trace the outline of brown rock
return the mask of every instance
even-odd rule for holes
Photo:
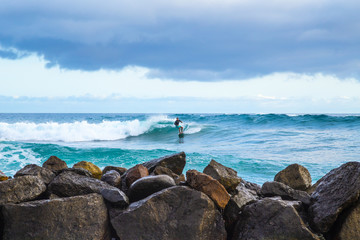
[[[101,179],[102,173],[101,169],[94,164],[90,162],[85,161],[81,161],[81,162],[74,164],[73,168],[82,168],[86,170],[87,170],[92,173],[93,177],[97,179]]]
[[[175,182],[177,185],[181,182],[185,181],[185,177],[182,173],[180,176],[176,174],[169,169],[165,167],[159,166],[157,166],[152,173],[152,175],[167,175],[173,178]]]
[[[193,188],[204,193],[210,197],[216,204],[216,205],[222,209],[224,209],[230,199],[230,196],[223,185],[221,185],[218,181],[207,175],[203,173],[201,173],[195,170],[189,170],[186,174],[187,179],[187,183]]]
[[[53,171],[59,171],[68,168],[66,162],[55,156],[50,156],[48,160],[43,163],[42,167],[49,169]]]
[[[287,167],[283,170],[278,173],[274,178],[274,181],[281,182],[289,186],[294,189],[298,190],[302,190],[304,191],[310,187],[312,182],[311,176],[308,170],[304,167],[298,164],[292,164]]]
[[[162,166],[168,168],[178,175],[181,175],[183,170],[186,163],[186,156],[184,152],[181,152],[176,154],[165,156],[161,158],[151,160],[142,164],[144,166],[148,169],[150,173],[158,166]]]
[[[217,180],[225,187],[228,192],[232,192],[236,189],[237,185],[241,182],[241,178],[238,177],[236,171],[219,163],[214,160],[211,160],[211,161],[207,167],[203,170],[204,173],[212,177]]]
[[[116,171],[121,175],[123,175],[127,170],[126,168],[113,166],[107,166],[102,170],[102,174],[104,174],[109,171],[111,170],[115,170]]]
[[[130,187],[132,183],[141,178],[149,175],[148,169],[142,165],[140,164],[139,164],[135,166],[134,167],[129,169],[126,173],[125,180],[127,187]]]
[[[356,205],[345,211],[339,218],[341,218],[340,221],[335,222],[335,227],[337,227],[337,231],[335,235],[334,239],[339,240],[351,240],[360,239],[360,202],[358,201]]]
[[[9,177],[5,175],[1,170],[0,173],[0,181],[5,181],[9,179]]]
[[[16,173],[14,176],[15,178],[21,176],[25,176],[29,175],[32,176],[36,176],[40,178],[45,184],[49,184],[54,178],[56,176],[54,172],[53,171],[43,167],[38,166],[35,164],[31,164],[27,165],[23,168],[16,172]]]

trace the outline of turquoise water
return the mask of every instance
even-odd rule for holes
[[[213,114],[186,114],[182,115],[162,114],[0,114],[0,170],[11,176],[18,170],[27,164],[34,163],[40,165],[51,155],[55,155],[67,162],[69,166],[80,161],[90,161],[102,168],[108,165],[114,165],[128,168],[136,164],[166,155],[182,151],[187,154],[186,170],[191,169],[203,170],[209,162],[213,159],[236,170],[239,176],[249,181],[261,184],[266,181],[272,180],[276,173],[292,163],[298,163],[308,168],[312,176],[314,182],[332,169],[346,162],[360,160],[360,115],[297,115],[275,114],[241,114],[237,115]],[[173,124],[176,117],[182,119],[185,133],[184,143],[179,142],[177,131]]]

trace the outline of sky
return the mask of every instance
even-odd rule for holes
[[[158,0],[138,1],[118,0],[88,1],[0,0],[0,112],[120,112],[169,113],[360,113],[360,2],[351,0],[288,1],[284,0],[265,1],[261,0],[182,0],[164,1]]]

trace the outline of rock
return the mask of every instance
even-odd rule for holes
[[[5,181],[9,179],[9,177],[5,175],[1,170],[0,173],[0,181]]]
[[[91,178],[77,174],[71,171],[65,171],[54,178],[54,180],[49,184],[48,188],[50,192],[57,195],[61,197],[68,197],[80,195],[84,195],[92,193],[99,193],[100,195],[102,189],[118,190],[116,188],[100,180],[93,178]]]
[[[173,178],[176,184],[178,185],[180,182],[185,181],[185,177],[182,173],[180,176],[176,174],[169,169],[165,167],[159,166],[158,166],[153,170],[152,175],[167,175]]]
[[[82,161],[75,164],[74,164],[73,168],[82,168],[89,171],[93,176],[93,177],[97,179],[101,179],[102,173],[101,169],[94,164],[90,162],[84,161]]]
[[[40,195],[46,191],[46,186],[44,182],[38,177],[34,176],[23,176],[12,179],[6,181],[0,182],[0,205],[8,203],[18,203],[33,200],[40,196]]]
[[[310,203],[310,195],[303,191],[297,190],[295,190],[288,186],[282,183],[274,181],[275,182],[265,182],[262,187],[261,190],[262,195],[267,196],[279,196],[286,200],[298,200],[302,202],[307,205],[311,204]]]
[[[117,234],[120,239],[135,240],[169,240],[173,239],[200,240],[226,240],[226,234],[223,219],[213,203],[206,195],[202,193],[187,187],[177,186],[165,189],[137,202],[132,203],[128,208],[124,210],[110,209],[110,220]]]
[[[64,169],[58,172],[58,175],[64,172],[73,172],[79,175],[80,175],[92,178],[93,177],[92,173],[85,169],[81,168],[66,168],[68,169]]]
[[[131,168],[124,174],[125,176],[125,180],[127,187],[130,187],[132,183],[141,178],[149,175],[148,169],[142,165],[140,164],[137,165]]]
[[[274,181],[280,182],[285,184],[296,190],[302,190],[304,191],[310,187],[312,182],[311,176],[308,170],[304,167],[298,164],[292,164],[287,167],[283,170],[276,174],[275,178],[274,176]]]
[[[181,175],[183,170],[186,163],[186,156],[184,152],[183,152],[175,154],[171,155],[170,155],[160,158],[149,161],[142,164],[144,166],[148,169],[150,173],[158,166],[160,166],[168,168],[173,172],[178,175]]]
[[[338,168],[332,170],[324,176],[314,192],[312,193],[311,198],[312,203],[309,208],[309,211],[312,217],[313,227],[317,230],[324,233],[328,231],[336,220],[339,214],[350,205],[355,203],[359,199],[360,191],[360,162],[349,162],[342,165]]]
[[[107,183],[112,186],[117,187],[121,187],[121,177],[119,173],[115,170],[111,170],[102,175],[101,180]]]
[[[230,197],[224,186],[219,183],[218,181],[207,175],[203,173],[201,173],[195,170],[189,170],[186,174],[187,179],[187,183],[193,188],[204,193],[210,197],[216,204],[216,205],[222,209],[224,209],[230,199]]]
[[[214,179],[219,181],[225,188],[228,192],[233,192],[237,186],[241,181],[241,178],[238,177],[236,171],[219,163],[214,160],[211,160],[211,161],[207,167],[203,170],[203,174],[204,173],[214,178]]]
[[[225,225],[228,233],[232,233],[234,226],[238,219],[239,213],[245,205],[246,205],[255,201],[256,201],[256,198],[251,191],[243,186],[239,185],[236,187],[237,193],[232,196],[231,197],[228,203],[225,208],[224,215]]]
[[[50,158],[43,163],[42,167],[46,168],[53,171],[59,171],[68,168],[66,162],[55,156],[51,156]]]
[[[45,239],[85,239],[104,240],[110,239],[110,233],[107,209],[102,197],[97,194],[90,194],[90,195],[48,200],[42,200],[17,204],[5,204],[2,210],[5,220],[3,240]]]
[[[158,175],[156,176],[147,176],[139,179],[133,183],[130,187],[128,194],[131,202],[134,202],[142,199],[154,193],[159,191],[176,185],[174,179],[166,175]]]
[[[294,208],[280,200],[275,200],[266,198],[249,205],[245,206],[239,217],[239,220],[235,227],[232,239],[235,240],[245,239],[260,240],[266,239],[283,240],[320,240],[321,238],[310,231],[306,226]]]
[[[107,172],[111,170],[115,170],[116,171],[121,175],[122,175],[128,170],[125,168],[113,166],[106,166],[102,171],[103,176],[106,172]]]
[[[337,232],[330,234],[336,236],[332,239],[341,240],[351,240],[360,239],[360,202],[358,201],[356,205],[345,211],[339,216],[339,218],[334,225],[335,227],[335,231]]]
[[[112,206],[117,207],[123,208],[129,205],[129,200],[127,196],[121,190],[117,189],[102,189],[101,192],[101,194],[105,200],[107,200]]]
[[[257,197],[257,196],[261,195],[261,186],[255,183],[253,183],[245,181],[242,178],[242,182],[239,184],[242,185],[247,188],[247,189],[251,191],[252,194]]]
[[[31,165],[27,165],[23,168],[16,172],[16,173],[14,176],[15,178],[20,176],[24,176],[28,175],[35,176],[39,177],[45,184],[49,184],[53,179],[56,175],[54,174],[52,170],[38,166],[35,164],[29,164]]]

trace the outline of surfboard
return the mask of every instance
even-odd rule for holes
[[[179,136],[179,138],[184,138],[184,133],[183,132],[178,134]]]

